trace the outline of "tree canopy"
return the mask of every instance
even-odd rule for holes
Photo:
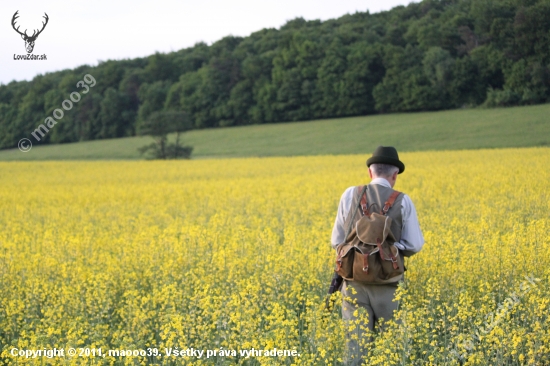
[[[203,43],[168,54],[157,53],[145,58],[102,62],[96,66],[86,66],[37,76],[31,81],[12,82],[0,88],[0,148],[16,147],[19,139],[29,136],[73,91],[81,91],[75,85],[86,74],[92,74],[98,84],[74,106],[44,138],[40,143],[57,143],[120,137],[137,135],[139,127],[155,112],[185,112],[194,129],[397,112],[437,110],[484,105],[490,106],[544,103],[550,99],[550,0],[425,0],[376,14],[361,12],[326,21],[309,21],[299,18],[289,21],[279,29],[264,29],[245,37],[226,37],[209,46]]]

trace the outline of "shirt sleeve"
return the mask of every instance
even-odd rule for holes
[[[402,217],[403,221],[401,237],[400,241],[395,243],[395,246],[401,250],[405,256],[410,256],[419,252],[422,248],[424,244],[424,238],[419,224],[415,207],[410,198],[405,194],[402,200]]]
[[[344,223],[347,215],[351,206],[352,201],[353,197],[353,191],[354,187],[349,187],[342,195],[339,204],[332,232],[331,240],[331,244],[334,249],[340,244],[344,242],[345,238],[345,232]]]

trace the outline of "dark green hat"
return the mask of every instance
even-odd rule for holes
[[[372,156],[368,159],[366,163],[369,168],[371,164],[386,164],[395,166],[399,168],[398,174],[400,174],[405,170],[405,166],[399,159],[397,151],[394,147],[388,146],[389,147],[381,146],[377,147]]]

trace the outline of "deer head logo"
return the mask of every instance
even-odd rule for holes
[[[34,30],[32,36],[27,35],[27,30],[23,33],[22,34],[19,30],[19,26],[16,28],[15,22],[18,17],[18,11],[16,11],[12,18],[12,26],[16,32],[20,34],[22,38],[25,42],[25,47],[28,54],[32,53],[35,43],[36,39],[38,36],[44,29],[48,22],[49,18],[47,14],[45,12],[45,22],[43,22],[43,26],[41,30]]]

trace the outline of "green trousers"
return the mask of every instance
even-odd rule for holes
[[[371,341],[371,337],[365,334],[367,329],[373,331],[375,326],[382,318],[386,321],[393,318],[393,313],[398,307],[398,302],[394,301],[395,293],[397,289],[397,285],[367,285],[351,281],[344,281],[341,292],[343,296],[342,311],[342,316],[346,330],[346,350],[345,365],[354,365],[368,364],[368,360],[362,360],[362,356],[366,355],[365,344]],[[357,319],[364,317],[359,313],[367,311],[369,320],[366,324]],[[360,307],[365,310],[359,310]]]

